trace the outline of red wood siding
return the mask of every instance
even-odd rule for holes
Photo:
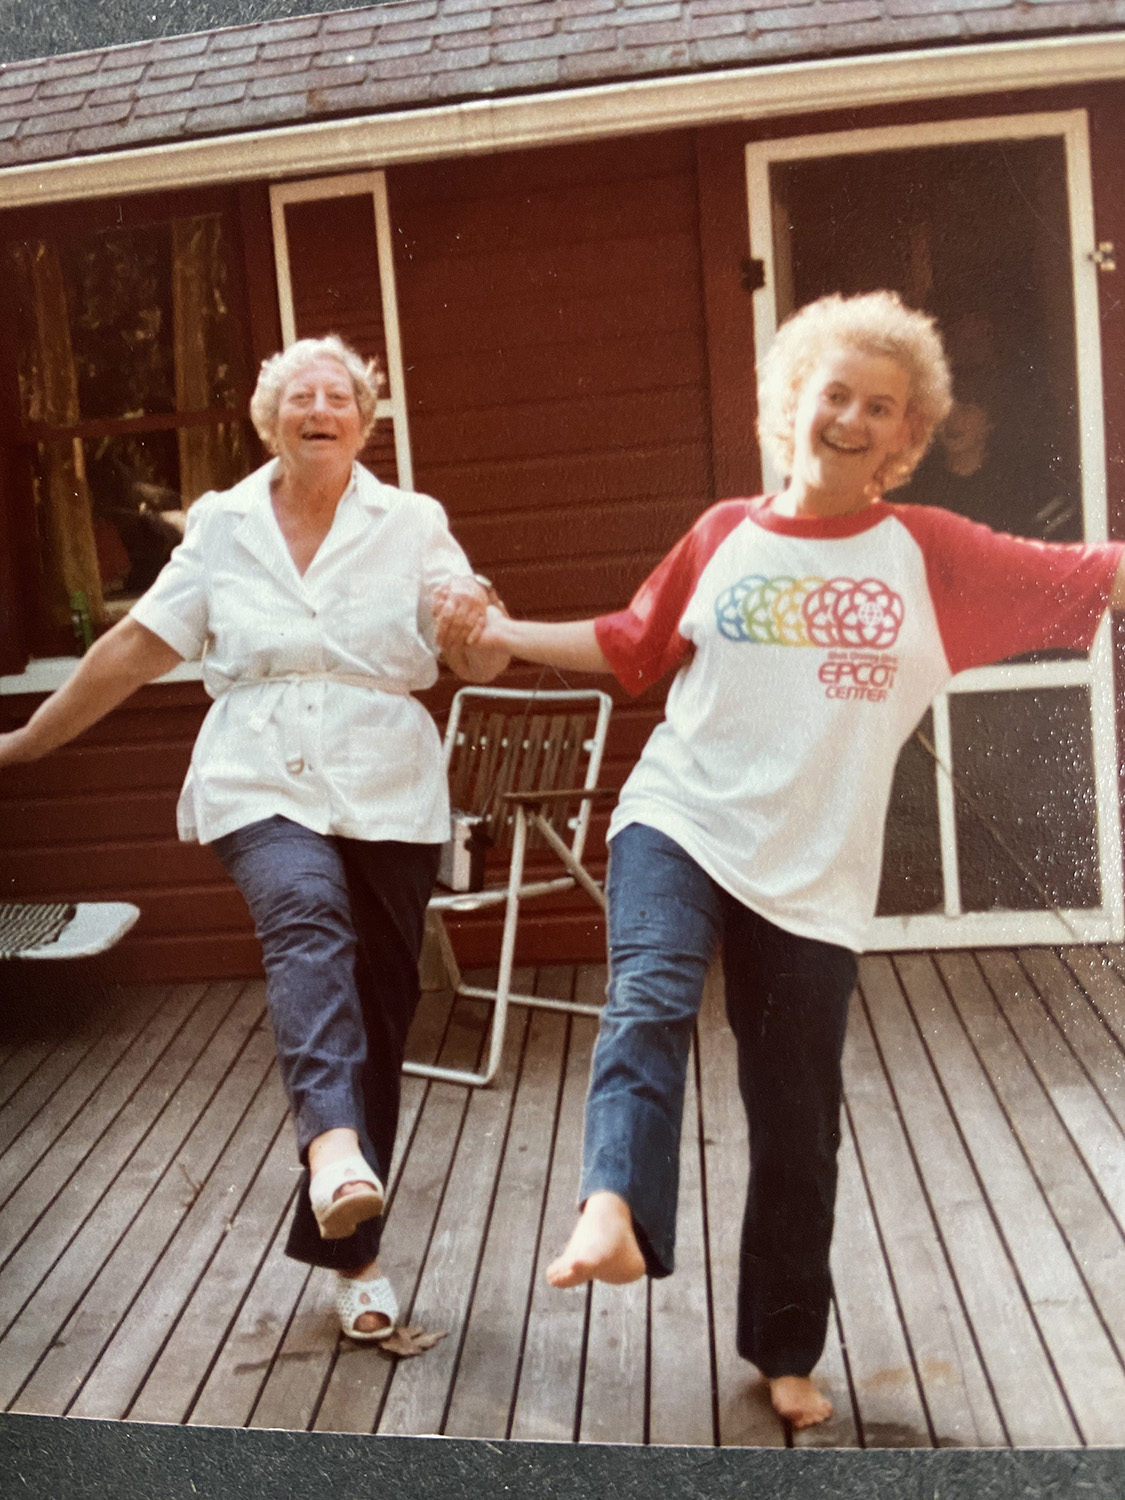
[[[742,148],[752,129],[724,129],[391,170],[389,185],[416,483],[442,499],[475,565],[496,578],[515,613],[574,617],[617,606],[715,494],[754,488],[752,324],[739,262],[747,252]],[[66,752],[0,778],[0,890],[24,896],[119,895],[139,901],[143,922],[111,959],[115,973],[156,978],[254,972],[259,959],[241,904],[209,853],[174,841],[174,804],[205,699],[199,687],[150,688]],[[1125,244],[1125,86],[1030,96],[767,123],[757,133],[779,135],[862,124],[1078,106],[1090,108],[1098,237]],[[1111,529],[1125,535],[1125,313],[1117,286],[1123,271],[1100,278]],[[583,897],[529,927],[520,957],[528,961],[601,956],[602,928]],[[268,351],[273,271],[260,185],[244,193],[250,277],[253,357]],[[661,692],[633,703],[619,697],[603,782],[620,785],[658,713]],[[495,926],[464,923],[457,940],[466,962],[495,960]],[[34,700],[0,699],[0,720],[16,723]],[[432,697],[439,711],[453,688],[445,681]],[[346,336],[358,337],[344,316],[329,320]],[[537,673],[520,668],[511,680],[532,683]]]
[[[417,486],[440,496],[474,562],[495,578],[514,612],[574,616],[619,606],[711,496],[708,383],[693,140],[686,134],[403,169],[390,177],[391,212],[396,232],[398,294]]]
[[[582,617],[618,607],[713,497],[706,330],[703,306],[694,139],[682,134],[396,170],[388,178],[416,486],[441,498],[474,565],[495,580],[513,613],[544,617]],[[527,961],[602,956],[604,930],[587,898],[578,896],[528,915],[519,953]],[[619,693],[602,783],[619,787],[658,715],[662,692],[634,706]],[[467,961],[495,961],[497,923],[492,919],[458,923],[457,945]],[[596,822],[590,850],[595,867],[603,866],[605,814]],[[538,674],[522,668],[513,679],[531,684]]]
[[[208,849],[177,842],[174,809],[196,734],[208,701],[200,685],[151,686],[67,747],[40,762],[11,769],[0,780],[0,887],[4,899],[117,899],[134,901],[143,912],[138,925],[118,949],[99,962],[106,971],[121,979],[170,979],[259,972],[257,949],[243,902]],[[0,730],[25,720],[38,699],[0,698]]]

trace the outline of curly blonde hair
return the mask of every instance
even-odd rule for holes
[[[894,291],[879,291],[848,297],[833,293],[803,307],[782,325],[759,368],[759,437],[763,450],[786,476],[792,472],[794,453],[794,419],[804,382],[829,350],[842,346],[893,359],[910,377],[906,418],[912,437],[883,481],[884,490],[900,486],[910,478],[951,407],[951,376],[942,341],[932,317],[906,306]]]
[[[364,441],[375,424],[377,400],[383,377],[374,359],[366,361],[338,335],[331,334],[324,337],[299,339],[282,351],[263,361],[250,405],[251,420],[263,444],[270,453],[276,453],[278,416],[282,395],[289,382],[306,367],[323,359],[332,359],[342,366],[352,380]]]

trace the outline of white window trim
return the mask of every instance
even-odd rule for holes
[[[27,694],[48,694],[63,686],[75,672],[80,662],[79,657],[54,657],[32,659],[22,673],[0,676],[0,697]],[[197,660],[183,662],[155,681],[161,683],[202,681],[202,662]]]

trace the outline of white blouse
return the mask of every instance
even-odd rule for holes
[[[197,738],[176,814],[181,839],[205,842],[277,813],[316,831],[361,839],[440,842],[449,837],[449,811],[440,740],[431,716],[410,694],[433,684],[438,672],[430,599],[436,584],[472,572],[437,500],[385,485],[358,464],[325,539],[303,577],[297,571],[273,512],[270,491],[274,460],[228,491],[202,496],[189,511],[184,539],[152,586],[132,609],[132,616],[186,659],[203,657],[203,682],[214,701]]]

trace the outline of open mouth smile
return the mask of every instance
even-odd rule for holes
[[[846,456],[857,456],[865,454],[868,450],[868,445],[864,444],[856,446],[846,444],[822,435],[820,440],[823,446],[836,453]]]

